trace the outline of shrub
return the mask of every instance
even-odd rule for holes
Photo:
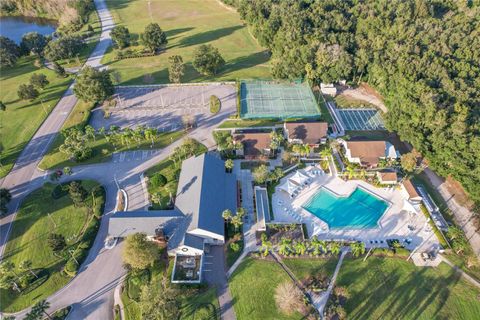
[[[68,260],[64,267],[64,271],[68,276],[73,277],[75,276],[78,270],[78,265],[73,258],[72,258]]]
[[[291,282],[286,282],[281,284],[276,288],[275,293],[275,299],[277,307],[285,314],[289,315],[296,311],[301,313],[305,313],[304,295],[300,289],[296,285]]]
[[[240,249],[240,245],[236,242],[232,242],[231,244],[230,242],[230,247],[233,252],[238,252]]]
[[[162,187],[167,183],[167,180],[165,176],[159,173],[157,173],[151,177],[150,180],[151,185],[155,188]]]
[[[51,194],[53,199],[58,199],[62,197],[67,195],[68,193],[68,188],[64,185],[58,184],[60,185],[56,185]]]
[[[42,74],[39,74],[33,73],[30,79],[30,84],[35,87],[39,89],[44,89],[49,83],[49,81],[47,79],[46,75]]]
[[[221,107],[221,103],[220,99],[216,96],[215,95],[211,95],[210,98],[210,112],[213,114],[215,114],[219,112]]]

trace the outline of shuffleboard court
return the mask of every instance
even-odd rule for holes
[[[372,130],[384,130],[385,128],[383,120],[380,113],[375,109],[337,109],[337,113],[339,114],[345,130],[365,131]]]
[[[320,110],[317,104],[310,87],[306,84],[278,82],[279,81],[260,81],[242,81],[240,89],[241,107],[241,118],[246,119],[273,118],[287,119],[288,118],[314,118],[320,116]]]

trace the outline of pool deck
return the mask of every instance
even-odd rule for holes
[[[309,237],[316,235],[319,239],[330,240],[364,241],[367,247],[388,247],[385,239],[398,239],[405,245],[407,249],[412,250],[419,246],[418,251],[426,251],[439,248],[439,243],[423,214],[418,210],[415,214],[404,209],[404,194],[398,189],[392,189],[378,188],[364,181],[354,180],[344,181],[340,178],[327,175],[315,176],[309,186],[302,190],[298,196],[292,199],[285,191],[277,190],[273,195],[271,204],[274,214],[273,223],[299,223],[293,216],[289,214],[285,208],[291,209],[301,217],[307,228]],[[328,224],[301,207],[322,187],[325,187],[342,196],[348,196],[358,187],[362,188],[385,201],[390,205],[378,222],[379,227],[370,229],[351,229],[347,228],[337,229],[329,229]],[[403,243],[404,239],[412,239],[410,244]],[[293,173],[281,179],[289,179]],[[370,243],[370,241],[377,241],[377,243]]]

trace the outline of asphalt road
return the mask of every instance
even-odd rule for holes
[[[67,90],[56,106],[26,146],[20,155],[10,173],[2,180],[1,187],[9,189],[12,195],[12,200],[8,206],[10,214],[0,220],[0,259],[3,257],[4,247],[8,238],[11,226],[11,221],[14,220],[19,205],[25,196],[43,184],[43,177],[44,173],[37,169],[38,164],[41,160],[61,128],[63,124],[76,104],[78,100],[73,93],[73,83]],[[97,68],[101,66],[100,61],[111,42],[110,35],[110,31],[114,24],[113,20],[103,0],[95,0],[95,4],[102,24],[102,32],[99,42],[85,64]]]
[[[127,191],[139,193],[138,183],[141,175],[144,171],[170,155],[174,148],[182,143],[181,139],[157,152],[147,152],[145,156],[125,161],[114,161],[93,165],[73,167],[73,175],[62,178],[61,183],[74,179],[89,179],[96,180],[104,186],[107,194],[105,208],[98,234],[86,260],[82,265],[76,277],[71,280],[69,284],[48,298],[51,312],[72,304],[73,310],[67,319],[113,319],[113,291],[125,274],[121,259],[121,242],[111,250],[104,250],[104,241],[107,236],[109,217],[114,211],[117,188],[115,180]],[[0,257],[3,256],[4,247],[19,205],[28,194],[41,186],[48,177],[48,172],[38,171],[37,166],[73,108],[77,101],[70,86],[55,108],[27,145],[11,171],[2,182],[1,186],[10,189],[13,198],[9,206],[9,215],[1,219],[0,232]],[[203,143],[210,149],[215,147],[212,135],[213,129],[235,112],[235,106],[224,106],[216,115],[204,114],[197,118],[197,128],[190,132],[189,136]],[[101,67],[100,60],[110,43],[109,31],[113,26],[113,21],[103,0],[94,0],[102,23],[102,33],[100,41],[86,64],[96,67]],[[20,319],[30,310],[26,309],[14,315]],[[129,193],[129,197],[140,197]]]

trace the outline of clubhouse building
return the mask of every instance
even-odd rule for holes
[[[201,282],[203,255],[210,245],[224,245],[224,221],[221,213],[226,209],[230,209],[234,213],[237,207],[237,186],[235,174],[225,172],[224,162],[213,155],[207,153],[196,157],[192,157],[183,161],[181,169],[174,208],[170,210],[117,212],[110,217],[108,232],[110,237],[122,238],[134,233],[146,233],[148,238],[154,241],[162,239],[167,241],[168,254],[175,257],[174,271],[172,275],[172,282],[181,283],[197,283]]]

